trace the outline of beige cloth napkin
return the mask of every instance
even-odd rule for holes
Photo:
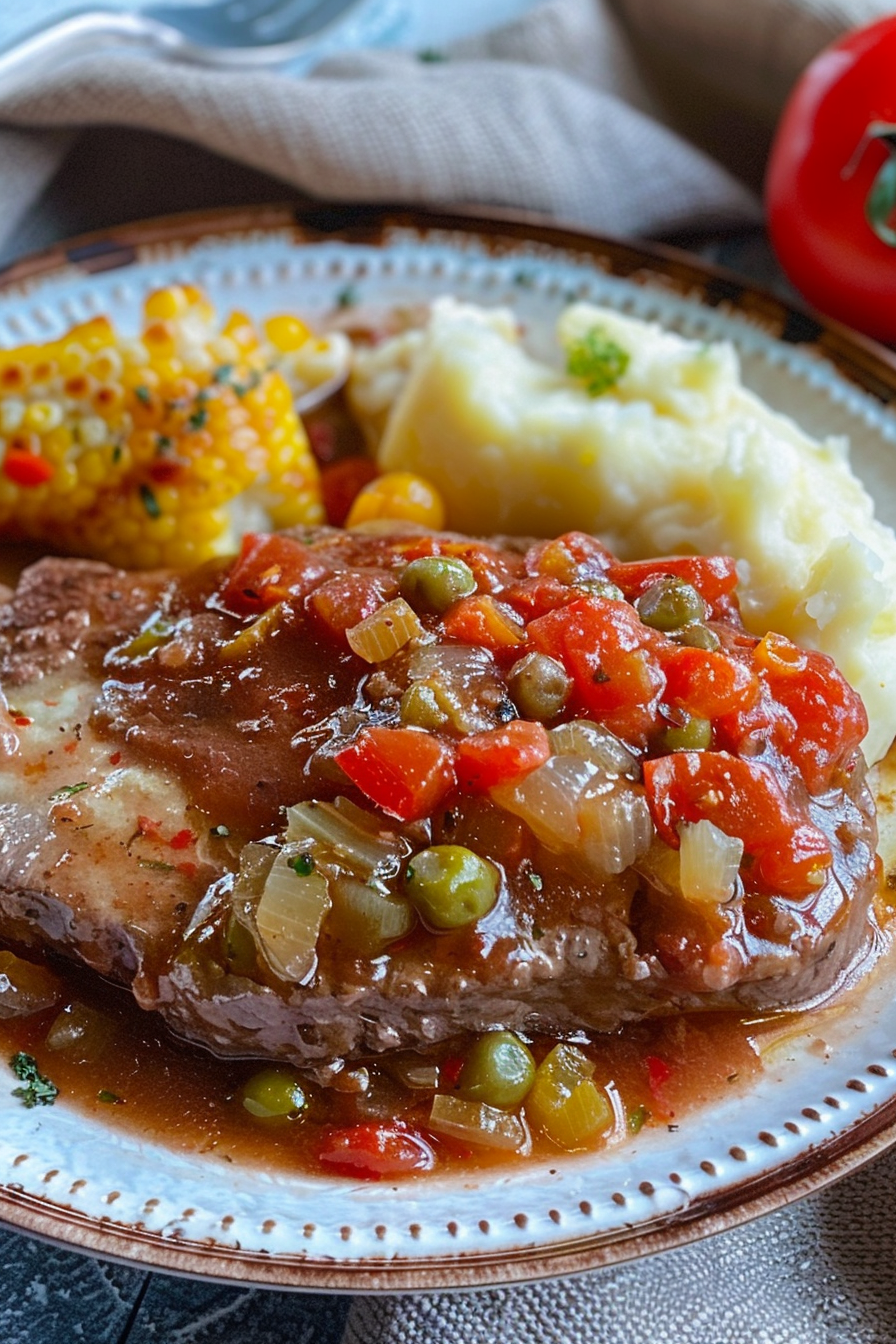
[[[504,30],[457,45],[446,62],[423,63],[407,52],[371,53],[333,58],[306,80],[275,73],[220,73],[130,56],[91,56],[19,88],[0,88],[0,242],[37,197],[63,158],[74,128],[115,123],[178,135],[272,174],[308,194],[342,200],[494,204],[543,211],[561,219],[612,232],[657,235],[688,227],[720,227],[759,219],[757,199],[735,175],[745,168],[755,181],[769,121],[805,60],[846,26],[890,9],[884,0],[552,0]],[[725,156],[730,172],[704,152]]]

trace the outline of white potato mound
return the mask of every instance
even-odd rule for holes
[[[742,386],[737,353],[726,343],[703,345],[605,309],[578,303],[561,314],[557,330],[561,356],[591,334],[624,350],[628,364],[611,388],[592,396],[583,380],[535,359],[524,349],[511,311],[483,309],[444,298],[434,303],[426,329],[357,354],[349,392],[374,444],[382,470],[408,469],[428,477],[444,496],[449,526],[475,534],[505,532],[540,537],[578,528],[598,535],[624,559],[687,552],[730,554],[739,562],[744,623],[758,634],[771,629],[829,654],[864,699],[871,725],[863,747],[869,762],[881,758],[896,736],[896,536],[874,517],[872,501],[851,469],[843,440],[817,442]]]

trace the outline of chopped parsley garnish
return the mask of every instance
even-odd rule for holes
[[[138,385],[134,390],[135,395],[142,404],[148,406],[151,402],[151,394],[149,389],[144,385]]]
[[[630,361],[629,353],[604,333],[600,327],[592,327],[583,336],[567,345],[567,371],[570,376],[583,380],[588,394],[595,397],[604,393],[614,386],[625,373]]]
[[[340,308],[347,308],[355,306],[358,302],[358,293],[354,285],[348,284],[336,294],[336,305]]]
[[[224,364],[215,369],[213,376],[213,381],[217,384],[224,384],[229,383],[235,367],[231,364]]]
[[[19,1051],[10,1061],[10,1067],[23,1086],[13,1089],[13,1095],[21,1099],[26,1108],[32,1108],[39,1105],[52,1105],[59,1093],[59,1089],[50,1080],[40,1073],[37,1063],[33,1056]]]
[[[297,875],[304,876],[310,875],[315,870],[315,862],[313,856],[309,853],[302,853],[288,860],[288,865]]]
[[[633,1134],[637,1134],[643,1126],[649,1117],[649,1112],[645,1104],[641,1104],[628,1113],[627,1120],[628,1131]]]
[[[156,455],[163,455],[173,449],[173,441],[169,436],[158,434],[156,441]]]
[[[219,838],[227,838],[230,834],[229,828],[222,823],[211,828],[210,831],[211,836]]]
[[[544,884],[542,876],[541,875],[531,870],[527,875],[532,888],[537,892],[542,892]]]
[[[406,871],[406,880],[410,882],[414,880],[415,875],[415,871],[412,865],[408,864]]]
[[[208,411],[204,405],[199,405],[195,411],[190,416],[188,422],[190,429],[194,431],[199,431],[204,427],[208,419]]]
[[[534,925],[532,929],[532,936],[534,940],[540,940],[544,935],[544,931],[539,925]]]
[[[68,798],[88,788],[89,784],[86,782],[79,782],[74,784],[62,786],[49,796],[51,801],[57,801]]]
[[[97,1100],[102,1103],[107,1104],[123,1104],[123,1099],[112,1091],[107,1089],[100,1089],[97,1094]]]
[[[139,491],[143,505],[147,513],[151,518],[156,519],[161,516],[161,509],[154,493],[150,487],[145,483],[141,483],[139,487]]]
[[[160,860],[138,859],[138,863],[140,867],[154,871],[163,872],[169,872],[174,871],[175,866]]]
[[[120,462],[123,452],[122,444],[119,442],[113,446],[112,455],[111,454],[113,464]]]
[[[434,48],[425,48],[418,52],[417,58],[422,63],[441,63],[445,62],[449,59],[446,53]]]

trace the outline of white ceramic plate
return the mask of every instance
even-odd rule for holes
[[[193,1274],[281,1286],[360,1291],[494,1284],[567,1273],[657,1250],[756,1216],[849,1171],[896,1139],[896,1005],[886,979],[878,974],[840,1009],[806,1021],[747,1095],[720,1101],[673,1132],[645,1129],[625,1147],[595,1156],[565,1157],[477,1177],[438,1177],[393,1187],[228,1167],[213,1155],[181,1156],[69,1109],[62,1098],[52,1109],[26,1110],[0,1085],[0,1218],[27,1231],[110,1256]],[[775,407],[792,414],[810,431],[849,434],[858,469],[877,498],[881,517],[896,523],[896,497],[891,468],[896,418],[885,402],[896,394],[896,366],[883,350],[786,308],[766,294],[676,253],[637,248],[515,221],[330,209],[295,216],[284,208],[159,221],[71,244],[11,268],[0,296],[0,345],[45,339],[98,312],[133,330],[146,291],[179,279],[201,284],[221,309],[240,307],[257,316],[290,309],[313,316],[331,309],[348,285],[362,303],[418,301],[449,291],[485,304],[513,303],[537,339],[573,295],[609,304],[700,338],[731,338],[741,353],[746,381]]]

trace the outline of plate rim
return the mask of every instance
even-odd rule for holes
[[[386,1293],[498,1287],[577,1274],[659,1253],[737,1227],[822,1189],[852,1173],[896,1143],[896,1095],[833,1136],[810,1146],[774,1169],[696,1196],[688,1208],[667,1216],[659,1227],[632,1226],[626,1234],[600,1232],[495,1251],[466,1249],[421,1258],[373,1256],[343,1261],[295,1252],[249,1251],[210,1240],[198,1241],[83,1212],[11,1184],[0,1184],[0,1223],[53,1244],[115,1261],[213,1281],[311,1292]],[[814,348],[860,388],[883,402],[896,401],[896,352],[731,270],[667,244],[624,239],[557,222],[539,214],[471,206],[444,211],[385,204],[284,203],[209,209],[142,220],[71,237],[0,267],[0,295],[29,289],[60,274],[84,278],[149,260],[141,252],[171,243],[188,250],[211,237],[238,242],[241,236],[292,233],[296,245],[329,241],[383,247],[391,234],[409,230],[422,235],[466,234],[496,254],[535,242],[555,252],[599,261],[611,275],[646,283],[660,281],[688,299],[757,319],[772,338]]]

